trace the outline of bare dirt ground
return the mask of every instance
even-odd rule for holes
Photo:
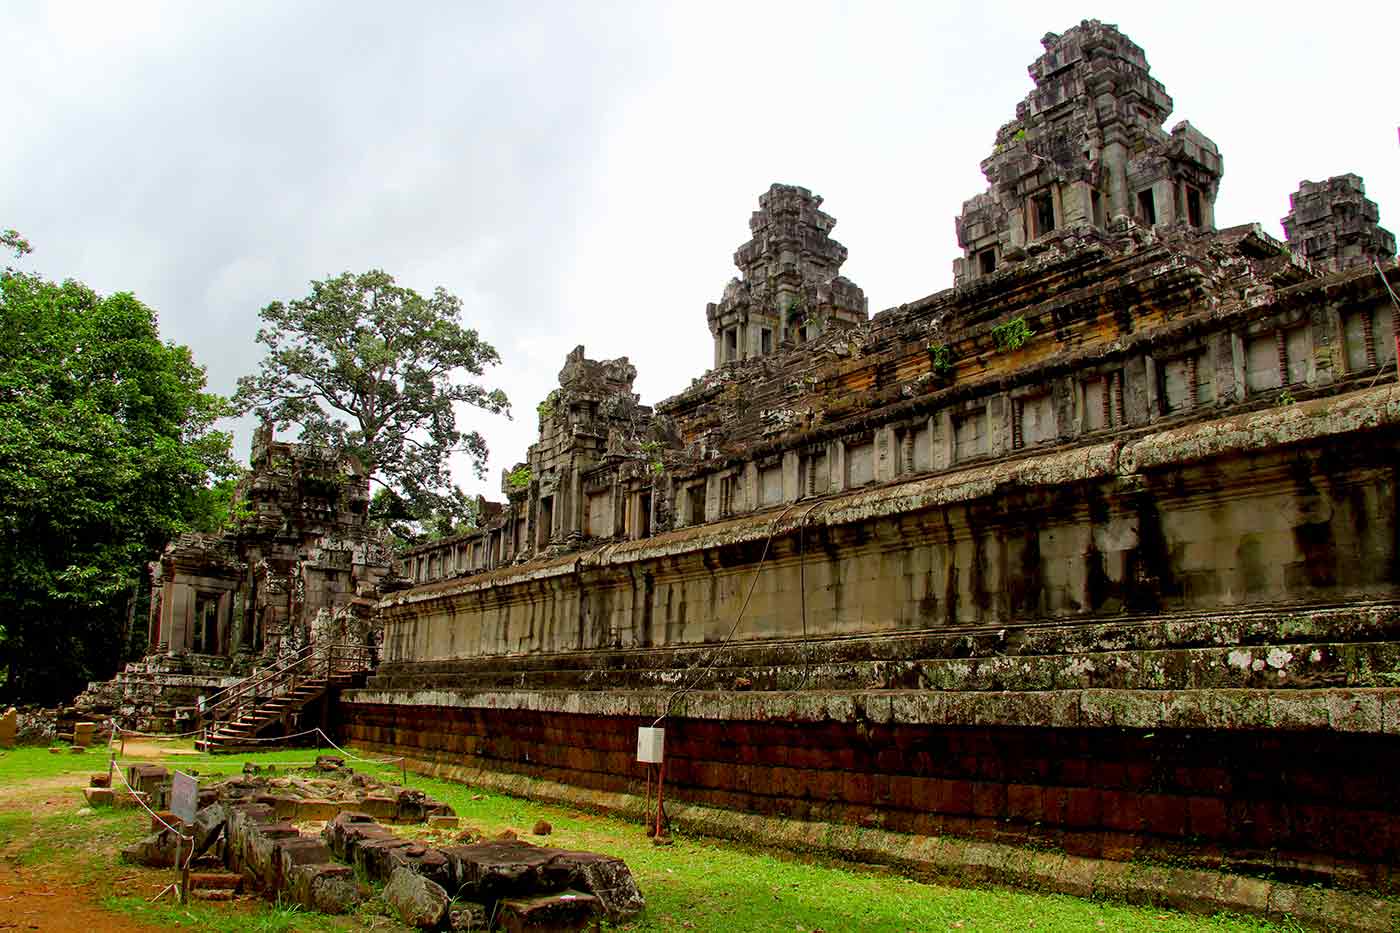
[[[43,931],[47,933],[93,933],[98,930],[113,933],[153,933],[163,928],[138,923],[102,908],[97,902],[100,895],[94,884],[70,882],[48,877],[43,869],[25,870],[0,863],[0,931]]]

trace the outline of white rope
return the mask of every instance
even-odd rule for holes
[[[407,761],[403,756],[380,759],[371,759],[359,757],[339,746],[330,739],[320,728],[313,731],[319,732],[328,744],[350,758],[357,761],[374,764],[380,764],[401,763]]]
[[[120,763],[113,759],[113,771],[131,794],[134,800],[158,822],[181,838],[190,841],[192,850],[193,837],[185,835],[183,831],[170,824],[158,813],[150,808],[143,799],[143,792],[138,791],[127,781]]]
[[[114,723],[112,726],[113,735],[120,733],[124,735],[144,738],[161,739],[170,739],[187,738],[201,734],[204,730],[198,729],[191,732],[176,734],[162,734],[146,733],[133,730],[129,730],[118,726]]]
[[[224,737],[228,741],[233,744],[252,743],[269,743],[284,742],[288,740],[322,732],[319,727],[299,732],[281,736],[267,737]],[[216,734],[217,729],[211,732],[211,737]]]

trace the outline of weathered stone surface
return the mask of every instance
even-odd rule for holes
[[[449,897],[441,886],[409,869],[400,867],[394,870],[383,892],[384,898],[405,924],[423,929],[436,929],[447,917]]]
[[[1365,267],[1376,261],[1388,261],[1396,256],[1395,236],[1378,224],[1379,214],[1376,204],[1365,197],[1364,181],[1355,174],[1344,174],[1320,182],[1302,181],[1297,191],[1289,196],[1290,212],[1281,221],[1288,242],[1310,261],[1335,272],[1358,266]]]
[[[92,806],[112,806],[114,803],[114,793],[110,788],[100,787],[89,787],[84,789],[84,795],[88,804]]]
[[[182,861],[189,854],[188,843],[182,842],[174,830],[164,829],[147,837],[141,841],[125,847],[121,851],[121,856],[124,861],[134,864],[152,867],[169,867],[174,865],[178,847]]]
[[[552,864],[561,867],[567,867],[569,874],[568,886],[592,894],[612,922],[619,923],[632,919],[645,908],[645,902],[626,863],[621,859],[591,852],[565,851],[555,855]]]
[[[596,898],[582,892],[565,891],[560,893],[539,895],[533,897],[503,899],[498,906],[498,921],[501,929],[510,933],[526,933],[533,930],[566,931],[587,929],[593,926],[596,917],[602,913]]]
[[[330,914],[341,914],[349,912],[365,899],[365,890],[355,882],[352,871],[349,867],[341,865],[309,863],[297,865],[291,868],[286,889],[288,897],[296,903],[311,909]]]
[[[195,814],[195,822],[190,829],[195,840],[195,855],[203,855],[218,841],[228,823],[228,810],[220,803],[214,803]]]

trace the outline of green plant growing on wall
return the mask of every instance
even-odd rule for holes
[[[944,378],[951,376],[955,360],[953,350],[949,344],[934,344],[930,343],[927,347],[930,360],[930,371],[933,376]]]
[[[236,527],[252,520],[256,513],[251,503],[245,498],[238,498],[230,503],[228,516],[230,524]]]
[[[506,479],[507,486],[513,490],[519,490],[527,488],[531,481],[532,475],[529,465],[521,465],[508,473]]]
[[[1297,399],[1294,397],[1289,389],[1285,388],[1280,394],[1278,398],[1277,404],[1281,406],[1288,406],[1296,403]]]
[[[537,407],[537,413],[542,420],[549,420],[553,418],[560,398],[559,390],[555,389],[550,392],[545,399]]]
[[[1013,139],[1016,142],[1024,142],[1027,137],[1027,133],[1025,129],[1021,128],[1014,134]]]
[[[1024,317],[1018,316],[992,328],[991,334],[998,351],[1003,352],[1015,351],[1023,347],[1035,333],[1029,326]]]
[[[648,463],[648,469],[651,474],[659,476],[665,472],[665,466],[661,456],[662,446],[659,441],[645,441],[639,446]]]

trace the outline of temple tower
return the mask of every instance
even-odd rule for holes
[[[1184,120],[1167,132],[1161,128],[1174,106],[1162,83],[1151,77],[1143,50],[1111,25],[1088,20],[1062,34],[1049,33],[1041,40],[1045,51],[1028,69],[1035,87],[1017,107],[1015,119],[999,128],[993,153],[980,164],[990,189],[966,202],[955,226],[964,257],[954,262],[955,285],[967,284],[1021,258],[1028,243],[1065,229],[1107,226],[1128,217],[1144,226],[1185,225],[1204,230],[1214,230],[1213,207],[1223,167],[1216,145]]]
[[[838,273],[847,256],[847,249],[829,236],[836,220],[819,209],[823,199],[804,187],[775,184],[759,198],[760,207],[750,218],[751,239],[736,250],[734,260],[743,277],[730,280],[719,303],[707,304],[707,319],[714,342],[714,366],[775,353],[780,349],[810,341],[829,329],[865,321],[868,317],[868,302],[860,288]]]
[[[1357,266],[1395,259],[1397,241],[1391,232],[1379,226],[1378,205],[1366,198],[1363,179],[1355,174],[1343,174],[1320,182],[1302,181],[1298,191],[1290,196],[1290,211],[1281,221],[1289,245],[1310,261],[1331,271],[1340,271]]]

